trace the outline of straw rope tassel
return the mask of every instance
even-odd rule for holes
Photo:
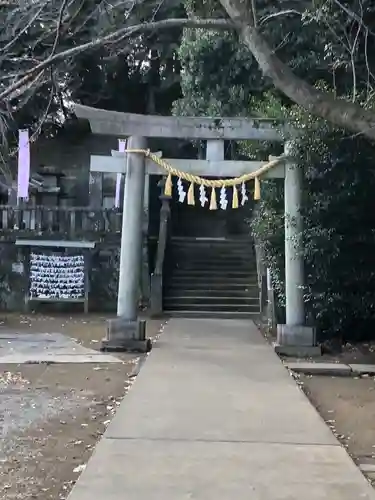
[[[190,183],[188,194],[188,204],[195,205],[194,192],[194,184],[207,188],[211,188],[211,198],[210,209],[213,210],[217,208],[215,188],[224,188],[233,187],[248,181],[254,178],[254,199],[258,201],[261,197],[259,176],[263,175],[281,163],[285,161],[285,157],[281,156],[271,160],[266,164],[261,167],[255,172],[247,173],[235,178],[223,180],[209,179],[203,178],[199,176],[188,173],[175,168],[157,155],[150,152],[150,150],[140,149],[128,149],[124,152],[142,154],[148,157],[167,172],[170,179],[167,178],[165,192],[169,191],[169,180],[172,185],[172,176],[175,176]],[[243,195],[242,202],[246,199]],[[237,197],[238,200],[238,192]]]
[[[255,177],[254,180],[254,200],[260,200],[261,198],[260,186],[260,182],[258,177]]]
[[[238,192],[236,186],[233,186],[233,190],[232,207],[233,209],[237,209],[239,207]]]
[[[187,197],[187,201],[188,205],[194,206],[195,205],[194,188],[194,184],[192,181],[189,187]]]
[[[172,178],[171,174],[168,174],[165,185],[164,192],[165,196],[171,197],[172,195]]]
[[[214,186],[211,191],[211,196],[209,209],[212,210],[217,210],[216,190],[215,190]]]

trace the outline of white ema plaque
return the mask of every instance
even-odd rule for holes
[[[50,255],[31,253],[30,260],[30,298],[39,299],[79,299],[84,297],[85,291],[85,280],[84,259],[83,255],[70,256],[54,254]]]

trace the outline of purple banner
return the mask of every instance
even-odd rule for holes
[[[120,195],[121,191],[122,173],[117,173],[116,182],[115,203],[115,208],[119,208],[120,206]],[[123,139],[119,139],[118,142],[118,147],[120,152],[125,152],[126,148],[127,141]]]
[[[30,154],[29,133],[28,129],[20,129],[19,132],[18,157],[18,167],[17,190],[17,199],[22,198],[27,200],[29,196],[30,163]]]

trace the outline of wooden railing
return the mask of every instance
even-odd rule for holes
[[[49,207],[45,206],[25,207],[17,207],[5,205],[0,206],[0,234],[5,235],[8,233],[21,232],[29,234],[49,234],[64,235],[70,237],[84,235],[90,233],[100,233],[105,234],[121,232],[121,225],[122,213],[115,209],[108,209],[94,210],[88,207]]]

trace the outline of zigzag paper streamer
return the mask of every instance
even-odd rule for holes
[[[227,189],[223,186],[220,190],[220,199],[219,201],[220,207],[222,210],[226,210],[228,205],[227,195],[226,190]]]
[[[248,199],[249,199],[247,195],[246,186],[244,182],[243,182],[241,186],[241,206],[245,206],[244,205]]]
[[[185,200],[187,194],[185,190],[184,189],[183,184],[181,178],[179,178],[177,182],[177,186],[179,199],[179,202],[183,203]]]
[[[200,195],[199,199],[202,207],[204,207],[207,202],[208,202],[208,198],[206,194],[205,186],[201,185],[200,185],[199,189]]]

